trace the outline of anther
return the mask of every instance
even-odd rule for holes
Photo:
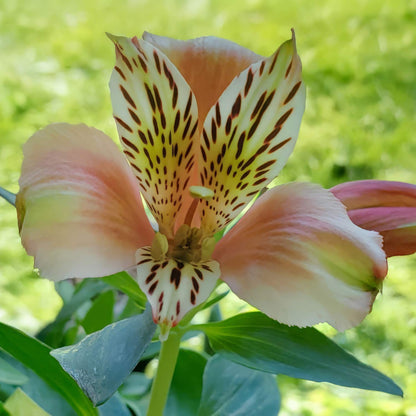
[[[151,252],[153,259],[158,260],[159,260],[163,259],[168,250],[169,246],[166,236],[158,232],[157,232],[152,242],[151,248]]]
[[[190,195],[194,198],[206,200],[210,200],[214,195],[214,193],[211,189],[201,186],[191,186],[189,189]]]

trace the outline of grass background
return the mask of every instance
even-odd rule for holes
[[[168,0],[112,1],[0,0],[0,184],[16,193],[21,161],[21,145],[38,129],[54,121],[83,122],[101,129],[116,139],[107,84],[114,60],[112,44],[104,35],[104,31],[132,36],[147,31],[182,39],[210,35],[228,38],[261,54],[270,55],[290,34],[290,27],[296,28],[298,48],[303,63],[307,94],[307,105],[297,147],[280,177],[281,182],[296,180],[317,182],[326,187],[349,180],[372,178],[416,182],[415,156],[416,152],[416,4],[414,0],[368,1],[294,0],[290,2],[273,0]],[[390,272],[383,293],[376,301],[373,313],[357,328],[341,334],[324,327],[342,345],[364,361],[391,376],[405,391],[404,399],[373,392],[366,392],[280,377],[280,385],[283,395],[282,415],[377,415],[416,416],[416,280],[414,274],[416,259],[414,255],[407,258],[395,258],[390,261]],[[32,261],[21,247],[17,231],[14,209],[0,200],[0,320],[31,332],[52,319],[60,304],[51,283],[38,278],[32,270]]]

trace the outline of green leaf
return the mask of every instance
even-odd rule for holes
[[[13,394],[7,400],[4,405],[5,409],[9,412],[14,416],[52,416],[45,411],[39,406],[28,396],[18,387]]]
[[[151,381],[144,373],[138,372],[134,372],[129,375],[121,387],[120,386],[119,392],[123,397],[127,398],[138,399],[148,392],[150,391]]]
[[[117,316],[115,320],[120,320],[128,318],[139,314],[142,313],[143,309],[136,304],[132,299],[128,297],[125,305],[123,309],[119,315]]]
[[[204,303],[201,304],[192,309],[185,315],[181,321],[181,325],[184,326],[188,324],[198,312],[199,312],[206,309],[219,302],[226,296],[231,292],[227,290],[218,295],[212,296],[216,293],[210,295],[213,297]]]
[[[0,357],[0,383],[15,385],[21,385],[27,382],[29,380],[26,376],[16,369],[6,361]]]
[[[64,336],[64,329],[66,324],[71,318],[74,313],[86,302],[107,288],[107,285],[99,279],[93,278],[89,279],[84,279],[82,283],[77,288],[70,300],[64,304],[56,318],[55,321],[45,327],[37,336],[42,341],[53,347],[60,346]]]
[[[51,352],[65,370],[73,377],[95,405],[102,403],[114,394],[114,393],[136,366],[142,354],[149,344],[156,329],[152,317],[151,308],[149,307],[141,314],[112,324],[99,331],[89,335],[78,343],[74,345],[57,349]]]
[[[126,272],[120,272],[113,275],[101,278],[102,281],[126,294],[127,295],[136,302],[136,304],[144,310],[147,300],[146,296],[141,290],[139,286],[135,280]]]
[[[194,351],[185,349],[181,349],[179,353],[178,360],[176,365],[168,398],[165,412],[167,415],[196,416],[199,405],[202,391],[202,378],[207,359],[200,354]]]
[[[203,304],[201,310],[204,310],[219,302],[226,296],[230,293],[230,290],[226,290],[218,295],[212,299]]]
[[[277,415],[280,408],[280,396],[275,377],[234,363],[219,356],[219,355],[212,356],[206,366],[203,378],[203,388],[201,401],[197,416],[227,416],[231,415],[235,416],[258,415]]]
[[[117,393],[111,397],[107,402],[99,407],[99,412],[100,416],[131,416],[130,412],[124,403],[120,399],[120,397]]]
[[[13,416],[4,408],[4,404],[0,402],[0,416]]]
[[[149,394],[151,386],[151,380],[146,377],[144,373],[137,372],[133,372],[125,381],[123,385],[120,387],[119,392],[123,400],[128,406],[132,411],[134,415],[139,416],[144,415],[148,406],[149,398]]]
[[[113,311],[115,300],[114,292],[111,290],[100,294],[91,307],[85,316],[81,324],[85,330],[87,334],[98,331],[113,322]]]
[[[54,416],[73,416],[76,414],[74,410],[62,396],[31,370],[14,358],[1,351],[0,352],[1,357],[16,369],[26,376],[29,381],[20,387],[27,396],[28,396],[47,412]],[[13,393],[9,391],[9,396]],[[2,386],[0,385],[0,390]]]
[[[6,324],[0,323],[0,347],[6,352],[32,370],[50,386],[64,397],[78,415],[85,416],[97,415],[96,410],[73,379],[62,369],[57,361],[50,356],[50,348],[41,342]]]
[[[209,338],[213,350],[228,359],[251,368],[276,374],[284,374],[292,377],[306,379],[320,382],[324,381],[339,385],[363,389],[380,391],[395,395],[402,396],[403,392],[391,379],[374,369],[362,363],[314,328],[305,328],[291,327],[279,323],[258,312],[252,312],[238,315],[221,322],[200,325],[193,327],[203,330]]]

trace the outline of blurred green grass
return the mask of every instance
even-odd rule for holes
[[[416,4],[414,0],[366,1],[351,0],[347,2],[294,0],[290,2],[271,0],[168,0],[108,1],[0,0],[0,184],[16,193],[21,160],[21,145],[38,129],[54,121],[83,122],[101,129],[116,140],[107,85],[114,59],[112,45],[104,35],[104,31],[127,35],[140,35],[144,30],[181,39],[210,35],[228,38],[264,55],[271,54],[281,42],[290,37],[290,28],[295,27],[308,90],[306,111],[296,150],[279,178],[280,182],[299,180],[316,182],[328,187],[347,180],[371,178],[416,182],[415,158],[416,150]],[[413,276],[416,265],[416,257],[392,259],[383,295],[377,300],[372,314],[358,328],[335,336],[336,340],[363,360],[390,375],[404,388],[405,400],[385,395],[299,381],[281,377],[283,404],[282,415],[338,415],[342,416],[369,415],[416,416],[416,281]],[[13,209],[0,200],[0,320],[33,332],[53,316],[60,304],[51,283],[36,277],[32,270],[32,261],[21,248]]]

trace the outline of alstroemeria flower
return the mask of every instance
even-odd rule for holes
[[[110,36],[116,46],[116,64],[110,83],[114,115],[126,160],[110,139],[100,132],[82,125],[55,124],[39,131],[24,145],[24,159],[17,204],[22,241],[28,253],[35,257],[35,265],[45,277],[56,280],[72,277],[98,277],[136,266],[138,282],[152,306],[154,319],[164,331],[177,324],[189,310],[206,300],[221,277],[239,296],[281,322],[303,326],[326,321],[341,330],[359,323],[369,311],[386,273],[386,261],[379,234],[356,227],[350,220],[343,205],[328,191],[311,184],[289,184],[271,189],[259,198],[237,224],[217,243],[213,236],[232,222],[261,190],[277,176],[294,148],[305,103],[305,90],[301,77],[301,65],[294,39],[287,41],[271,57],[263,58],[229,41],[209,37],[183,42],[145,34],[144,39]],[[158,225],[158,232],[152,231],[142,205],[142,196]]]
[[[341,184],[334,187],[330,190],[347,208],[349,217],[357,225],[368,230],[378,231],[383,237],[383,248],[388,257],[402,255],[408,255],[416,252],[416,185],[401,182],[374,180],[360,180]]]

